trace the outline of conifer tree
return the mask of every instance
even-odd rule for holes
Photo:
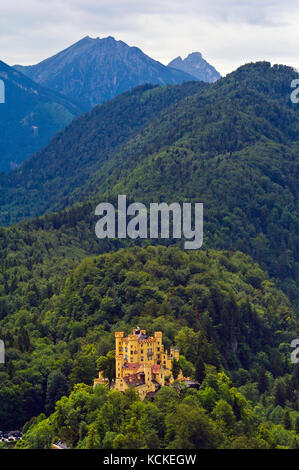
[[[265,369],[262,365],[259,370],[258,379],[258,389],[260,394],[264,394],[267,390],[269,385],[268,382],[268,378],[267,378]]]
[[[172,361],[172,374],[174,378],[174,380],[176,380],[180,372],[180,366],[179,361],[174,358]]]
[[[292,429],[292,424],[289,412],[287,410],[284,415],[284,425],[285,429],[290,430]]]
[[[195,375],[195,379],[201,384],[203,381],[206,375],[204,362],[203,362],[201,358],[199,357],[197,362]]]
[[[280,379],[279,378],[276,382],[274,390],[275,401],[275,405],[278,406],[284,406],[286,398],[286,393],[284,384],[282,380]]]

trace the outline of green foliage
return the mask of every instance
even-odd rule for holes
[[[224,368],[241,378],[239,371],[246,371],[245,384],[236,381],[242,392],[254,405],[258,404],[260,393],[256,384],[261,366],[265,368],[267,376],[280,380],[293,370],[292,378],[265,389],[266,399],[272,390],[283,407],[287,400],[296,411],[298,368],[293,368],[288,362],[289,352],[288,348],[275,357],[280,344],[289,343],[295,334],[297,321],[285,296],[265,279],[259,288],[248,283],[248,272],[260,271],[258,266],[247,256],[238,252],[184,252],[176,247],[149,247],[124,249],[117,252],[86,259],[73,270],[60,265],[61,273],[45,262],[37,266],[27,279],[22,262],[6,272],[6,283],[15,282],[14,295],[3,295],[9,307],[0,323],[0,336],[6,343],[7,363],[0,367],[0,428],[17,428],[36,415],[52,412],[55,402],[68,393],[68,387],[80,383],[91,384],[101,368],[110,382],[114,376],[114,330],[123,330],[127,333],[139,323],[151,333],[158,330],[163,331],[163,341],[168,350],[173,343],[180,347],[179,365],[185,375],[195,379],[200,364],[201,374],[197,377],[202,385],[199,396],[200,404],[211,412],[216,403],[214,382],[207,384],[205,376],[211,367],[219,371]],[[159,408],[172,410],[175,390],[167,389],[156,394]],[[116,425],[102,425],[106,432],[118,432],[119,419],[107,404],[107,414]],[[40,299],[38,306],[23,303],[28,291],[28,283]],[[154,309],[141,299],[148,288],[155,297]],[[160,393],[173,394],[167,398],[167,405],[159,401]],[[45,287],[49,275],[53,275],[50,289]],[[62,279],[63,269],[69,274]],[[261,416],[267,415],[262,407]],[[14,275],[12,281],[7,275]],[[108,417],[103,417],[104,424]]]
[[[67,378],[59,371],[55,370],[49,374],[47,382],[46,405],[47,410],[51,412],[54,411],[55,405],[58,400],[63,396],[68,394],[69,390],[69,384]]]
[[[180,365],[179,360],[178,360],[174,358],[172,361],[172,369],[171,367],[172,374],[175,380],[177,379],[181,369]]]
[[[195,379],[201,384],[206,376],[205,367],[203,360],[199,357],[196,364]]]
[[[108,352],[106,356],[101,356],[97,361],[97,366],[98,370],[103,371],[103,376],[109,380],[109,384],[115,377],[115,351],[113,350],[109,352]]]
[[[177,386],[163,387],[156,395],[153,403],[146,400],[141,402],[134,390],[129,390],[123,394],[109,389],[104,386],[98,386],[94,389],[83,384],[77,385],[68,397],[63,397],[56,405],[56,410],[47,418],[42,415],[26,427],[24,438],[16,447],[23,448],[49,448],[52,442],[59,436],[72,448],[105,449],[109,448],[120,449],[142,449],[167,448],[173,449],[258,448],[292,448],[296,442],[295,432],[284,427],[267,421],[262,422],[247,400],[233,387],[228,377],[223,373],[217,373],[213,370],[208,372],[205,380],[199,390],[183,389],[178,393]],[[208,393],[212,398],[202,400]],[[208,384],[214,384],[213,388]]]
[[[128,92],[82,116],[55,137],[48,147],[28,161],[22,168],[1,180],[1,224],[7,225],[22,219],[72,207],[65,211],[36,220],[32,226],[33,231],[52,230],[59,241],[59,246],[69,244],[69,238],[78,238],[89,254],[94,254],[102,244],[96,242],[93,231],[95,206],[101,201],[115,202],[117,194],[127,194],[128,199],[148,203],[154,201],[179,202],[192,201],[204,203],[205,236],[204,248],[240,250],[252,256],[270,276],[279,279],[283,288],[294,302],[298,301],[296,283],[298,276],[298,211],[296,203],[297,194],[298,118],[297,108],[290,104],[290,82],[299,76],[292,68],[261,63],[245,65],[216,83],[210,85],[192,82],[177,86],[156,87],[144,86]],[[265,279],[262,271],[247,272],[247,282],[258,288]]]

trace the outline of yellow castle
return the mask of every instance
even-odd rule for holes
[[[172,373],[172,363],[173,359],[179,359],[179,349],[172,347],[169,354],[165,351],[162,342],[162,332],[159,331],[154,333],[154,337],[147,335],[146,330],[142,330],[138,328],[133,330],[133,334],[124,337],[124,332],[115,332],[116,375],[113,387],[115,390],[124,391],[130,387],[136,388],[142,401],[148,395],[154,394],[160,387],[173,382],[174,380]],[[94,386],[108,382],[104,377],[100,370],[99,378],[94,380]],[[181,371],[177,379],[179,381],[186,380]]]

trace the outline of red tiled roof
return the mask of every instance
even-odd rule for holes
[[[159,364],[156,364],[152,365],[152,373],[154,374],[158,374],[160,371],[161,365]]]
[[[142,344],[147,343],[151,343],[156,341],[156,338],[150,337],[149,337],[145,339],[138,339],[138,342]]]
[[[131,375],[124,377],[124,381],[125,381],[127,385],[131,385],[135,386],[144,385],[145,381],[144,376],[143,374],[131,374]]]

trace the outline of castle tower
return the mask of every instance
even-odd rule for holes
[[[123,365],[124,365],[123,346],[123,344],[124,332],[115,332],[115,344],[116,370],[116,380],[120,378]]]
[[[151,364],[145,364],[144,366],[145,382],[146,385],[150,385],[151,383],[152,377],[151,368]]]

